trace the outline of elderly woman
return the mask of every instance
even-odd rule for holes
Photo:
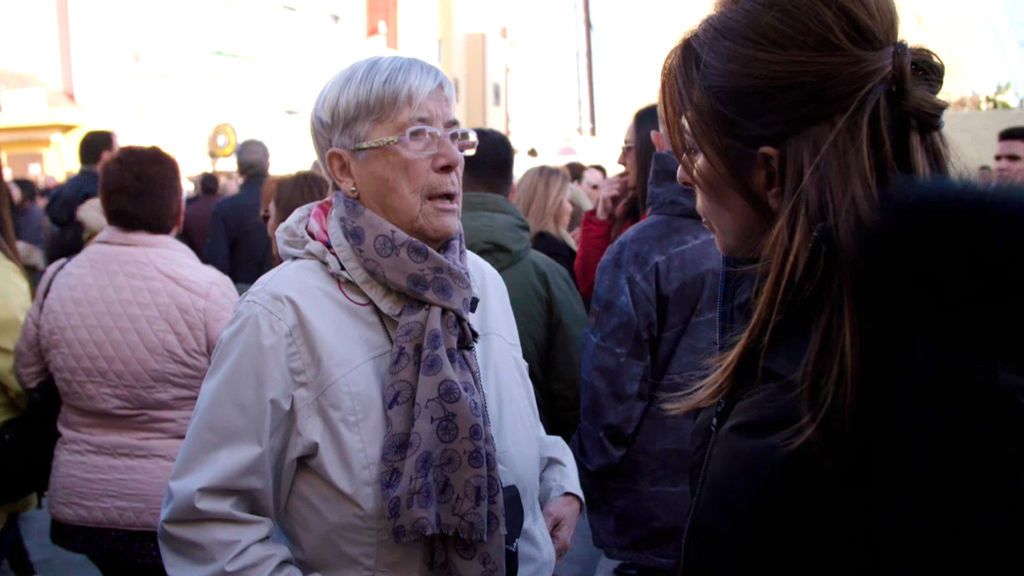
[[[552,574],[557,552],[564,553],[580,512],[580,489],[571,454],[562,440],[543,433],[505,287],[497,272],[465,248],[460,222],[463,155],[474,150],[476,136],[453,117],[453,86],[438,68],[410,58],[378,57],[356,63],[329,81],[314,107],[312,131],[319,159],[334,185],[331,199],[298,209],[276,232],[283,264],[264,276],[243,298],[219,345],[165,501],[160,539],[170,572],[180,574],[515,574]]]
[[[45,272],[16,349],[16,372],[23,386],[36,387],[52,373],[63,402],[58,421],[61,437],[55,449],[49,489],[53,542],[88,556],[104,574],[163,574],[156,532],[165,487],[218,338],[238,297],[228,277],[201,263],[191,250],[173,237],[183,222],[183,201],[179,169],[174,159],[157,148],[125,147],[101,167],[99,196],[108,226],[75,258],[57,261]]]

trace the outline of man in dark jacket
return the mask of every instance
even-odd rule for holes
[[[53,226],[46,252],[48,262],[75,255],[84,248],[83,227],[76,217],[77,208],[86,201],[98,196],[99,174],[99,166],[118,150],[116,136],[110,131],[89,131],[83,138],[79,146],[80,172],[71,178],[62,186],[52,192],[45,211],[48,218]]]
[[[218,194],[219,184],[217,177],[210,173],[204,173],[200,178],[199,185],[200,193],[187,201],[185,217],[180,239],[194,251],[202,262],[207,263],[206,252],[206,247],[210,222],[212,217],[213,208],[220,198]]]
[[[528,222],[508,199],[513,183],[513,149],[507,138],[499,132],[478,127],[479,143],[475,155],[467,157],[463,178],[464,190],[462,209],[462,221],[468,248],[482,257],[498,270],[507,285],[525,359],[534,388],[542,423],[548,433],[570,439],[579,421],[579,375],[580,341],[586,318],[581,299],[566,270],[545,255],[531,248]]]
[[[632,575],[667,575],[678,557],[690,493],[689,480],[691,416],[668,416],[658,404],[668,395],[681,392],[706,374],[705,370],[716,349],[716,297],[719,284],[720,257],[710,232],[700,223],[693,190],[676,183],[677,162],[670,153],[656,153],[648,186],[649,216],[629,230],[608,249],[598,269],[589,326],[584,337],[581,394],[581,423],[572,445],[577,458],[595,544],[610,558],[623,561],[615,574]]]
[[[247,288],[272,266],[270,238],[260,215],[261,190],[269,172],[269,151],[263,143],[257,140],[247,140],[240,144],[236,153],[239,173],[243,179],[239,193],[216,203],[210,222],[206,247],[207,263],[229,276],[240,290]]]

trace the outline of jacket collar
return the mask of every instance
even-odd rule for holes
[[[493,193],[468,191],[463,194],[463,212],[483,212],[496,213],[515,217],[526,222],[517,208],[506,197]]]
[[[674,156],[666,152],[659,152],[654,155],[648,186],[648,194],[647,198],[649,215],[655,214],[700,219],[696,209],[696,202],[694,190],[688,187],[684,187],[677,182],[677,172],[679,165]]]
[[[468,192],[463,195],[463,209],[461,218],[468,248],[482,257],[500,271],[504,270],[527,257],[531,249],[530,227],[528,223],[517,208],[507,198],[491,193]]]
[[[239,196],[243,195],[247,196],[254,195],[258,198],[260,197],[263,185],[266,179],[266,176],[253,176],[246,179],[239,188]]]
[[[758,269],[758,262],[756,258],[736,258],[722,255],[722,260],[718,304],[718,346],[720,351],[730,350],[749,324],[753,310],[753,299]]]
[[[757,288],[757,279],[760,266],[756,258],[736,258],[723,256],[719,301],[719,351],[729,350],[749,325],[753,314]],[[796,306],[777,323],[762,364],[763,376],[769,380],[798,379],[810,338],[810,316],[812,312],[804,307]]]
[[[82,168],[73,178],[68,180],[68,184],[74,181],[75,186],[80,187],[86,187],[92,189],[98,188],[99,178],[99,173],[97,170],[88,168]]]
[[[94,238],[94,243],[99,244],[127,246],[136,246],[168,250],[188,256],[198,261],[193,251],[181,242],[168,234],[156,234],[140,231],[131,231],[108,225]]]

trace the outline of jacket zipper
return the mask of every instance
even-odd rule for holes
[[[704,485],[710,456],[717,438],[719,419],[726,405],[726,401],[724,398],[717,401],[710,428],[711,435],[704,453],[702,461],[702,465],[696,489],[693,494],[684,533],[677,573],[682,575],[685,559],[686,544],[689,539],[693,520]]]
[[[677,566],[676,573],[681,575],[683,573],[686,545],[689,538],[693,520],[705,482],[709,459],[717,437],[719,419],[726,405],[726,398],[722,397],[716,404],[710,427],[710,436],[702,460],[701,469],[696,488],[693,492],[684,531],[682,546],[680,552],[680,558]],[[719,288],[717,296],[717,334],[718,338],[717,349],[721,351],[723,340],[722,304],[726,281],[725,271],[726,267],[723,262]]]

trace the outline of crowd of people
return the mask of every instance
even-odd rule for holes
[[[1005,129],[996,143],[994,182],[955,182],[943,132],[943,63],[933,52],[901,43],[892,0],[723,2],[666,55],[658,101],[635,112],[623,140],[617,175],[598,165],[537,166],[514,179],[514,147],[501,131],[464,127],[454,115],[455,86],[436,66],[391,55],[358,61],[330,78],[315,101],[310,128],[317,157],[310,171],[271,177],[270,148],[256,139],[237,146],[238,190],[225,193],[222,174],[201,174],[186,202],[177,161],[157,147],[121,146],[111,131],[89,132],[80,143],[81,172],[49,191],[23,179],[0,185],[0,556],[17,576],[34,573],[17,517],[47,500],[53,544],[86,556],[104,574],[351,574],[552,575],[573,545],[594,545],[620,576],[785,573],[1021,572],[1018,547],[1024,534],[1024,363],[1015,321],[1024,320],[1024,193],[1024,126]],[[588,523],[593,542],[574,540],[579,521]]]

